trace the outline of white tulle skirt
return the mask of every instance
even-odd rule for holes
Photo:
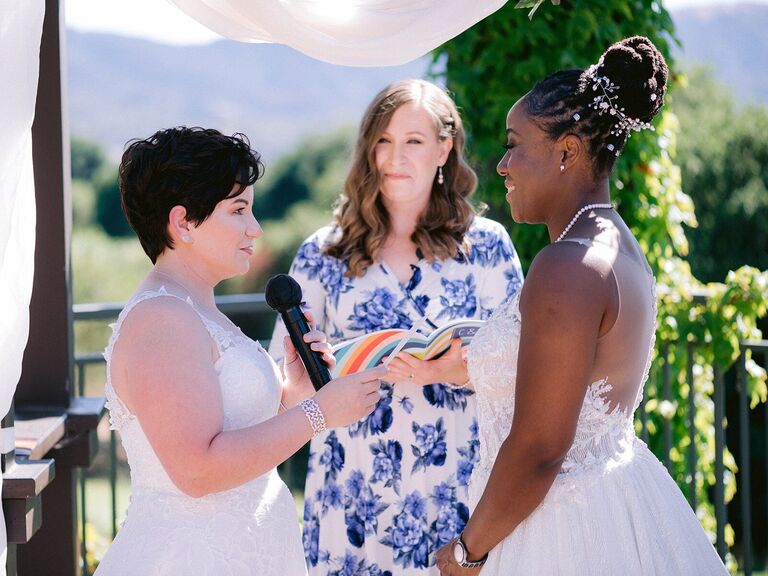
[[[287,488],[274,469],[265,475],[240,487],[198,498],[191,498],[178,493],[161,494],[134,488],[126,520],[96,571],[95,576],[307,576],[295,504]]]
[[[490,553],[480,576],[549,575],[692,576],[726,575],[727,571],[678,487],[658,460],[641,440],[635,440],[630,456],[619,462],[614,461],[582,471],[559,475],[542,504]],[[473,478],[470,487],[473,506],[479,500],[486,480]]]

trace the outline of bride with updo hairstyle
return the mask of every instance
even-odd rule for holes
[[[641,400],[653,353],[656,315],[655,279],[640,246],[610,201],[610,172],[632,131],[646,130],[663,104],[669,71],[663,57],[647,37],[631,37],[613,45],[588,69],[559,71],[539,82],[510,109],[506,119],[506,151],[496,169],[504,181],[513,219],[519,223],[545,223],[552,241],[535,257],[521,291],[498,308],[473,339],[468,352],[468,374],[477,398],[480,450],[470,483],[470,517],[461,534],[437,551],[437,565],[443,575],[705,575],[728,574],[692,510],[663,465],[635,435],[633,415]]]

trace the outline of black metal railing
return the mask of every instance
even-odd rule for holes
[[[714,386],[712,397],[714,405],[714,424],[712,432],[715,444],[714,483],[712,490],[716,522],[716,550],[723,559],[728,552],[725,529],[728,522],[728,507],[726,502],[725,467],[724,459],[728,445],[726,438],[726,388],[732,380],[738,400],[736,404],[738,425],[738,455],[737,493],[740,503],[739,508],[740,524],[734,527],[741,539],[737,560],[740,571],[749,576],[753,573],[755,561],[753,539],[756,513],[752,506],[753,497],[751,460],[754,456],[750,444],[750,414],[758,411],[750,409],[747,385],[747,350],[764,367],[768,366],[768,340],[741,342],[741,355],[735,367],[735,378],[726,379],[721,367],[713,366]],[[697,476],[696,398],[693,389],[696,344],[688,343],[682,348],[686,354],[686,365],[683,380],[691,386],[685,406],[686,433],[690,441],[685,456],[686,479],[689,503],[695,511],[698,506],[696,486]],[[678,379],[670,358],[670,346],[677,343],[659,343],[658,352],[651,375],[651,382],[655,385],[660,401],[672,401],[672,387]],[[273,316],[262,294],[245,294],[236,296],[222,296],[216,298],[217,306],[229,316],[266,315]],[[114,431],[110,430],[108,440],[108,469],[107,474],[110,496],[111,520],[111,539],[118,530],[118,479],[121,472],[118,462],[118,449]],[[74,322],[99,321],[106,323],[115,319],[122,308],[122,304],[101,303],[74,305]],[[89,540],[86,528],[87,511],[86,489],[91,473],[83,470],[80,477],[79,493],[80,497],[79,518],[82,541],[81,551],[84,575],[89,576],[88,564]],[[671,455],[675,441],[672,418],[661,418],[661,447],[655,451],[669,471],[675,473]],[[88,367],[104,364],[101,353],[76,354],[75,361],[78,394],[84,395]],[[282,472],[286,483],[294,489],[303,487],[305,469],[289,462]],[[644,398],[636,415],[641,437],[647,444],[650,440],[649,415]],[[768,525],[768,503],[758,516],[762,527]],[[763,403],[766,426],[765,445],[768,450],[768,403]],[[765,478],[768,483],[768,455],[763,455],[765,462]]]

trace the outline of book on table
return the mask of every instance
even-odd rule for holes
[[[485,322],[481,320],[472,320],[464,319],[450,322],[425,335],[417,332],[409,335],[409,329],[384,329],[341,342],[331,348],[336,359],[336,365],[332,373],[333,377],[339,377],[380,365],[393,352],[404,337],[409,337],[402,347],[403,351],[423,360],[430,360],[438,358],[448,350],[453,339],[461,339],[463,346],[467,346],[477,331]]]

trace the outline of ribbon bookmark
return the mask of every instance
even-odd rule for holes
[[[387,358],[383,361],[383,365],[387,367],[408,342],[412,336],[416,334],[419,328],[425,323],[426,317],[422,317],[413,323],[412,327],[407,331]]]

